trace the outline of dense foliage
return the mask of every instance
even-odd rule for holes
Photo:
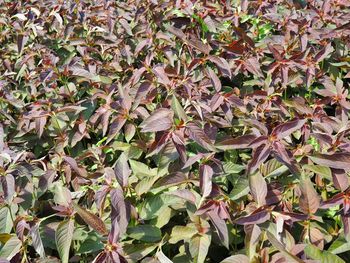
[[[193,1],[137,0],[118,1],[106,0],[0,1],[0,262],[170,262],[187,263],[220,262],[224,263],[271,262],[349,262],[350,254],[350,144],[349,99],[348,95],[350,72],[350,2],[346,0]]]

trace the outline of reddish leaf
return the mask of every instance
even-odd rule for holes
[[[73,203],[74,207],[74,208],[79,215],[85,222],[86,223],[98,232],[103,235],[105,235],[108,233],[104,223],[103,222],[100,218],[83,208],[78,205]]]

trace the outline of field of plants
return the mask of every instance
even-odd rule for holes
[[[0,263],[66,263],[70,262],[119,263],[133,262],[150,263],[342,263],[350,262],[350,94],[350,0],[124,0],[0,0]]]

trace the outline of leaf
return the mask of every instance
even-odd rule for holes
[[[306,179],[301,180],[300,185],[301,195],[299,201],[299,210],[306,214],[314,214],[318,209],[320,205],[320,199],[309,178],[304,178]]]
[[[260,165],[261,164],[269,157],[271,150],[269,145],[267,145],[263,144],[254,150],[252,158],[248,165],[247,173],[250,174],[256,171]]]
[[[228,63],[224,58],[216,56],[209,56],[208,59],[216,65],[224,75],[230,78],[232,77],[230,65]]]
[[[149,254],[160,245],[158,244],[126,244],[124,245],[123,246],[123,251],[125,252],[126,258],[131,260],[131,262],[140,262],[140,260]]]
[[[63,158],[65,162],[67,162],[72,169],[79,175],[83,177],[86,177],[86,171],[85,173],[84,169],[80,168],[77,163],[75,159],[71,157],[68,156],[64,156]]]
[[[281,243],[275,237],[271,232],[267,231],[267,237],[269,242],[285,256],[287,260],[287,262],[294,263],[303,263],[304,261],[300,259],[286,250],[285,245]]]
[[[39,254],[41,258],[45,258],[45,253],[44,246],[42,240],[40,236],[39,228],[39,224],[35,224],[37,225],[32,226],[30,230],[30,234],[32,238],[32,244],[35,249],[35,251]]]
[[[247,251],[246,254],[247,254],[249,259],[251,260],[255,257],[256,251],[260,238],[262,232],[258,225],[246,225],[244,228],[245,234],[246,232],[245,239],[245,246],[247,247]]]
[[[223,245],[228,249],[229,249],[229,236],[227,226],[225,222],[225,220],[221,219],[216,212],[210,211],[208,214],[214,226]]]
[[[170,236],[169,243],[174,244],[180,241],[184,240],[188,240],[192,238],[197,232],[197,229],[193,226],[174,226],[172,229],[171,235]]]
[[[165,186],[176,185],[180,184],[185,183],[187,182],[187,178],[185,174],[181,172],[173,172],[175,173],[170,173],[170,174],[164,177],[157,181],[156,186]]]
[[[332,174],[333,184],[335,187],[343,192],[347,190],[349,186],[349,179],[348,175],[344,170],[336,169],[332,169]]]
[[[70,247],[72,242],[73,235],[74,229],[74,221],[71,219],[67,219],[69,220],[62,221],[58,226],[56,230],[55,237],[56,244],[58,252],[60,256],[62,263],[68,263]]]
[[[174,204],[178,204],[181,199],[173,196],[174,195],[168,195],[162,194],[164,195],[158,195],[152,196],[146,199],[144,203],[143,202],[141,210],[139,213],[139,217],[143,219],[144,220],[149,220],[157,217],[162,211],[162,207],[167,207]]]
[[[232,256],[231,256],[221,261],[220,263],[249,263],[249,258],[245,255],[234,255]]]
[[[268,43],[268,48],[272,54],[274,56],[275,60],[279,61],[283,60],[283,58],[279,52],[273,45],[269,44]]]
[[[124,234],[127,228],[130,218],[131,211],[130,210],[130,205],[125,200],[123,192],[120,188],[116,188],[111,190],[110,195],[110,200],[112,207],[111,220],[112,218],[112,228],[111,232],[109,233],[111,234],[115,234],[115,237],[118,237]],[[113,233],[112,229],[116,232],[114,233]]]
[[[151,116],[150,116],[140,124],[141,129],[142,128],[141,132],[155,132],[160,131],[167,130],[171,128],[173,124],[173,118],[174,112],[168,109],[164,108],[160,108],[160,109],[155,110]]]
[[[262,175],[259,172],[249,176],[249,185],[251,193],[255,201],[257,202],[258,206],[262,206],[266,204],[267,189],[267,185]]]
[[[78,205],[73,203],[74,208],[79,215],[84,221],[86,223],[99,233],[103,235],[105,235],[108,233],[104,223],[101,219],[92,213],[83,208]]]
[[[350,153],[342,153],[336,152],[338,153],[328,154],[318,154],[308,157],[315,163],[324,166],[332,168],[339,169],[350,170]]]
[[[119,157],[116,163],[114,170],[117,180],[121,187],[126,187],[128,184],[128,179],[131,173],[131,171],[128,164],[128,159],[125,153],[123,151]]]
[[[189,249],[191,254],[194,258],[194,262],[199,263],[204,263],[206,259],[211,241],[211,235],[207,234],[202,234],[204,235],[195,235],[191,240],[189,245]]]
[[[200,40],[196,39],[188,39],[184,33],[181,30],[171,26],[167,26],[167,29],[168,31],[176,36],[189,45],[197,49],[203,53],[205,54],[209,54],[209,53],[212,49],[209,45],[205,44],[203,44]]]
[[[190,123],[187,123],[186,127],[189,134],[190,139],[191,139],[197,143],[204,148],[210,151],[215,151],[215,148],[212,143],[208,136],[204,133],[203,129],[199,128],[197,125],[192,122],[188,122]]]
[[[150,177],[143,178],[143,180],[138,182],[138,183],[135,188],[135,192],[136,192],[138,196],[140,196],[146,193],[151,189],[154,184],[158,179],[160,177],[156,176],[148,176]]]
[[[128,236],[134,239],[146,242],[156,242],[161,240],[162,236],[162,234],[159,228],[151,225],[139,225],[134,227],[128,228],[127,232]]]
[[[235,185],[234,183],[233,188],[229,195],[230,199],[234,201],[248,194],[250,189],[249,188],[249,182],[247,178],[240,176],[235,180]]]
[[[29,38],[27,35],[19,34],[17,38],[17,45],[18,53],[21,54],[23,50],[23,49],[27,42]]]
[[[215,73],[211,68],[207,68],[208,73],[211,80],[213,86],[218,93],[222,88],[222,87],[221,83],[218,77]]]
[[[333,254],[340,254],[345,252],[350,251],[350,243],[343,237],[345,236],[341,236],[334,241],[333,241],[327,251]]]
[[[256,224],[260,224],[265,222],[270,219],[270,214],[269,212],[265,210],[260,210],[262,211],[255,211],[251,214],[247,216],[241,217],[236,220],[235,221],[236,224],[245,225]]]
[[[205,198],[210,195],[210,194],[212,190],[212,178],[214,173],[212,168],[208,165],[201,165],[200,168],[199,172],[200,174],[200,186],[202,193],[202,198]]]
[[[294,132],[301,129],[302,127],[306,122],[306,120],[303,120],[297,119],[295,120],[281,124],[275,127],[271,133],[271,136],[274,136],[278,139],[282,139],[290,135]]]
[[[0,233],[11,233],[11,230],[13,226],[13,221],[12,221],[10,209],[12,209],[12,213],[14,214],[16,212],[13,206],[17,206],[14,204],[10,208],[6,206],[1,207],[0,210]]]
[[[173,195],[183,199],[190,202],[194,204],[196,203],[196,197],[190,190],[186,189],[181,189],[173,191],[172,191],[167,194],[172,195]]]
[[[18,253],[19,253],[22,246],[22,242],[16,237],[18,236],[12,236],[5,244],[1,249],[0,252],[0,258],[10,260]]]
[[[156,255],[160,263],[173,263],[173,261],[172,261],[166,256],[165,255],[162,251],[163,250],[159,250]]]
[[[303,165],[303,169],[305,169],[315,173],[329,180],[332,180],[332,173],[330,168],[326,166],[318,165]]]
[[[15,181],[14,177],[10,174],[6,174],[8,175],[2,176],[0,174],[0,180],[2,188],[3,193],[5,198],[7,202],[11,202],[13,197],[15,193]]]
[[[249,148],[250,143],[257,138],[255,137],[257,136],[250,134],[246,135],[245,135],[238,137],[235,138],[229,137],[217,142],[215,146],[219,149],[221,150],[225,150],[240,149]]]
[[[113,140],[116,135],[118,135],[119,132],[122,128],[126,122],[126,120],[123,116],[119,116],[110,124],[108,133],[107,138],[107,143],[108,143]]]
[[[339,257],[338,256],[327,251],[322,251],[315,246],[311,244],[308,244],[305,248],[304,250],[306,255],[310,258],[316,260],[321,263],[344,263],[346,262]]]
[[[140,179],[142,179],[150,176],[152,177],[157,175],[157,169],[152,169],[145,164],[144,163],[133,160],[129,160],[129,162],[131,167],[132,173]]]
[[[174,112],[175,117],[184,121],[188,121],[186,120],[188,119],[184,109],[178,100],[175,95],[172,96],[171,107]]]

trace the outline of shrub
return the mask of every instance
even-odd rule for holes
[[[102,0],[62,1],[0,1],[1,78],[0,83],[0,254],[1,262],[223,262],[345,262],[350,256],[350,206],[349,177],[350,163],[349,89],[350,3],[342,0],[200,1],[181,0],[115,1]]]

